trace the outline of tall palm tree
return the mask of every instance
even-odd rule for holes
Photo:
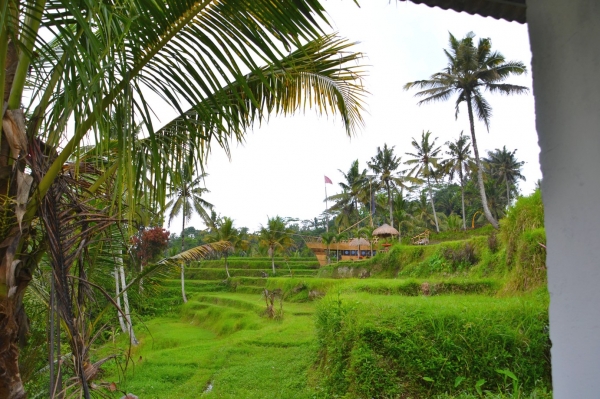
[[[284,219],[278,216],[272,218],[268,218],[267,226],[261,226],[259,234],[259,243],[268,248],[268,253],[272,263],[272,268],[273,274],[276,274],[274,261],[275,250],[285,250],[294,244],[291,234],[295,231],[288,228]]]
[[[394,155],[394,146],[388,148],[387,144],[384,144],[384,148],[377,147],[377,154],[367,163],[369,167],[376,175],[379,181],[379,186],[385,188],[387,193],[388,199],[389,215],[390,225],[394,226],[393,213],[393,205],[392,190],[398,187],[405,188],[403,176],[395,175],[395,173],[401,164],[401,157]]]
[[[211,228],[211,232],[207,237],[208,242],[227,242],[231,245],[228,250],[223,252],[227,277],[231,277],[228,268],[228,256],[230,251],[234,251],[245,244],[245,240],[242,239],[240,231],[233,227],[234,220],[228,217],[224,217],[219,221],[217,222],[214,228]]]
[[[13,399],[25,396],[18,368],[18,332],[24,320],[22,297],[46,248],[56,272],[57,291],[67,291],[68,272],[76,257],[68,256],[70,250],[87,246],[89,231],[77,226],[78,238],[67,242],[64,237],[73,237],[48,228],[40,230],[41,225],[64,227],[51,212],[50,201],[66,199],[63,174],[71,166],[72,176],[84,176],[86,193],[104,193],[110,200],[114,181],[118,181],[131,199],[147,192],[145,207],[161,208],[166,201],[168,176],[182,166],[181,147],[188,146],[194,153],[187,166],[198,166],[213,143],[228,149],[228,142],[242,139],[252,124],[266,120],[270,114],[290,114],[314,104],[340,115],[348,135],[360,128],[364,89],[359,81],[363,68],[353,62],[361,56],[350,49],[351,44],[334,36],[323,36],[319,25],[326,20],[319,0],[281,0],[275,8],[271,0],[235,1],[164,0],[158,3],[141,0],[131,0],[125,4],[93,0],[82,3],[10,0],[0,2],[0,109],[2,113],[0,168],[15,171],[0,176],[4,225],[8,227],[0,232],[0,241],[8,244],[0,249],[0,326],[0,342],[7,343],[0,348],[0,397]],[[57,299],[71,340],[75,369],[84,398],[91,396],[83,369],[88,351],[80,345],[81,327],[72,323],[74,308],[69,302],[73,296],[60,294]],[[181,115],[160,131],[152,126],[146,95],[151,89]],[[111,109],[128,104],[124,125],[142,123],[144,134],[139,137],[119,131],[114,141],[103,127],[108,123]],[[114,159],[98,156],[93,168],[86,166],[78,152],[88,142],[94,142],[99,155],[110,149],[115,155]],[[191,104],[191,109],[184,112],[181,103]],[[34,234],[40,245],[29,245]],[[86,216],[76,212],[81,221]]]
[[[493,151],[488,151],[488,157],[484,161],[492,176],[496,178],[500,182],[504,182],[506,186],[507,204],[508,208],[510,205],[510,192],[512,186],[516,185],[517,179],[525,180],[525,177],[521,173],[521,169],[525,162],[523,161],[518,161],[515,156],[516,148],[513,152],[507,151],[506,146],[501,149],[496,149]]]
[[[370,202],[368,186],[369,182],[366,169],[360,171],[359,166],[359,161],[355,159],[352,163],[347,173],[341,170],[337,170],[343,175],[345,181],[340,182],[339,185],[342,189],[341,193],[332,195],[327,199],[335,203],[330,208],[331,212],[338,212],[338,225],[346,227],[359,220],[359,207],[361,203]]]
[[[464,193],[465,173],[471,169],[472,160],[469,140],[469,136],[464,136],[462,130],[459,137],[455,142],[446,142],[448,149],[445,154],[450,156],[443,161],[443,166],[444,170],[452,181],[456,173],[459,179],[461,190],[461,204],[462,208],[463,230],[466,230],[465,201]]]
[[[182,215],[181,248],[181,252],[185,252],[185,230],[186,222],[189,222],[195,211],[205,221],[210,220],[209,212],[214,206],[202,198],[202,195],[208,192],[207,188],[199,186],[204,183],[207,174],[203,173],[194,178],[186,167],[178,177],[171,188],[170,200],[165,207],[170,208],[168,223],[170,225],[171,221],[177,216]],[[181,263],[181,286],[183,302],[187,302],[185,290],[184,263]]]
[[[430,142],[431,131],[423,132],[419,143],[414,137],[411,143],[415,150],[415,153],[405,153],[414,158],[404,162],[408,165],[414,165],[408,175],[420,178],[426,182],[435,223],[436,230],[439,234],[439,225],[431,187],[431,179],[437,180],[439,166],[441,147],[436,145],[437,137]]]
[[[491,41],[488,37],[480,39],[477,46],[473,45],[474,33],[470,32],[463,39],[457,40],[451,33],[449,40],[449,49],[444,51],[448,59],[448,65],[440,72],[434,74],[427,80],[421,80],[407,83],[404,87],[405,90],[415,87],[426,90],[419,91],[416,96],[425,98],[417,103],[420,104],[448,100],[453,94],[457,94],[454,116],[458,117],[459,105],[466,102],[470,125],[471,137],[477,170],[478,184],[485,216],[494,227],[498,229],[498,222],[491,214],[487,204],[482,168],[475,134],[473,108],[475,109],[478,119],[484,122],[488,130],[492,113],[491,106],[483,96],[482,90],[487,90],[504,94],[519,94],[527,92],[528,88],[503,82],[512,75],[520,75],[526,72],[526,67],[521,61],[506,61],[504,55],[491,49]]]

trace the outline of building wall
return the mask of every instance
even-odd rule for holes
[[[552,342],[552,358],[554,393],[555,399],[571,399],[600,398],[600,68],[600,0],[527,0],[527,16],[533,59],[533,79],[537,128],[541,150],[540,159],[543,176],[542,191],[546,218],[548,283],[550,294],[550,335]]]

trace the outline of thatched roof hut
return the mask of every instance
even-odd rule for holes
[[[393,227],[387,224],[383,224],[383,225],[374,230],[372,234],[375,236],[383,237],[398,236],[399,234],[398,230],[397,230]]]
[[[348,245],[353,246],[359,247],[360,246],[369,246],[370,244],[370,242],[366,240],[367,239],[360,237],[362,238],[355,238],[350,241],[349,241]]]

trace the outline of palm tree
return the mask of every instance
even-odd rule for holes
[[[396,187],[400,187],[404,188],[404,179],[400,176],[394,174],[401,164],[401,157],[397,157],[394,153],[394,146],[388,148],[387,144],[384,144],[383,150],[378,146],[376,156],[372,157],[370,162],[367,163],[369,167],[378,177],[380,187],[385,187],[388,197],[388,201],[390,224],[392,226],[394,225],[393,214],[393,206],[392,189]]]
[[[487,168],[489,169],[491,176],[497,178],[499,182],[504,182],[506,186],[507,206],[510,206],[510,191],[512,186],[516,185],[517,179],[525,180],[525,177],[521,173],[521,169],[525,162],[523,161],[517,161],[515,154],[517,150],[511,152],[506,150],[506,146],[503,146],[502,150],[498,149],[492,151],[488,151],[488,158],[484,159]]]
[[[21,300],[44,251],[50,256],[53,269],[68,271],[76,258],[67,256],[74,247],[84,250],[93,229],[73,226],[75,236],[62,234],[51,227],[63,227],[47,201],[66,200],[64,169],[68,166],[89,195],[104,194],[116,204],[114,186],[122,186],[130,199],[145,197],[145,209],[162,208],[166,200],[168,177],[185,162],[190,169],[200,164],[213,143],[227,150],[230,140],[241,140],[252,125],[266,120],[270,114],[290,114],[314,104],[321,104],[323,112],[333,111],[341,116],[348,135],[360,128],[364,90],[358,81],[364,72],[355,62],[361,55],[351,51],[351,44],[334,36],[322,36],[319,23],[325,19],[320,1],[281,0],[275,8],[271,0],[256,0],[249,2],[223,1],[162,0],[159,5],[142,0],[134,0],[124,5],[93,0],[83,3],[12,0],[3,2],[0,29],[0,108],[4,122],[0,128],[2,151],[0,167],[16,171],[0,177],[0,192],[4,193],[3,216],[7,228],[0,233],[0,241],[8,244],[0,249],[0,326],[0,342],[5,343],[0,354],[0,397],[12,399],[24,397],[24,388],[18,372],[18,332],[23,321]],[[58,300],[62,318],[71,338],[74,371],[84,398],[91,396],[83,368],[89,351],[82,347],[80,325],[73,324],[72,295],[60,293]],[[145,94],[149,89],[157,93],[181,115],[161,130],[153,129]],[[119,129],[115,140],[106,132],[111,108],[127,109],[121,121],[127,127],[143,122],[143,139]],[[84,142],[95,141],[96,161],[87,167],[79,152]],[[53,274],[59,291],[66,290],[67,272]],[[191,159],[182,160],[183,147],[193,150]],[[140,209],[134,200],[129,201],[132,215]],[[191,103],[192,109],[184,112],[180,103]],[[30,245],[33,234],[41,245]],[[102,156],[109,150],[115,158]],[[119,206],[102,208],[121,211]],[[74,213],[83,221],[84,213]],[[21,273],[14,274],[17,264]]]
[[[227,251],[223,252],[227,277],[231,277],[228,268],[228,257],[229,251],[235,250],[246,243],[242,240],[240,232],[233,227],[233,219],[224,216],[220,221],[216,223],[215,227],[211,229],[211,233],[207,237],[208,242],[228,242],[231,246]]]
[[[459,106],[462,102],[466,102],[469,119],[472,144],[477,168],[478,184],[485,216],[494,227],[498,229],[498,222],[491,214],[487,204],[482,168],[475,134],[473,108],[477,113],[479,120],[483,121],[488,129],[492,112],[491,107],[483,96],[482,89],[509,95],[524,93],[528,91],[526,87],[503,83],[510,75],[519,75],[526,72],[526,67],[521,61],[506,61],[503,55],[491,49],[491,40],[487,38],[479,40],[477,47],[473,43],[474,35],[471,31],[463,39],[457,40],[451,33],[449,41],[450,49],[444,51],[448,59],[448,65],[440,72],[434,74],[427,80],[421,80],[407,83],[404,87],[405,90],[415,87],[426,90],[419,91],[416,96],[425,98],[417,103],[420,104],[448,100],[454,93],[458,95],[455,108],[455,116],[458,117]]]
[[[214,206],[202,198],[202,195],[209,191],[205,188],[200,186],[204,181],[206,174],[202,173],[194,179],[188,169],[184,168],[179,177],[172,186],[171,191],[170,200],[165,207],[170,208],[168,223],[170,225],[171,221],[178,216],[182,214],[181,252],[185,252],[185,229],[186,221],[189,221],[195,211],[205,221],[210,220],[209,212]],[[183,302],[186,303],[187,299],[185,292],[184,264],[181,262],[181,286]]]
[[[285,250],[293,245],[293,240],[290,234],[294,231],[288,228],[284,219],[278,216],[272,218],[268,218],[267,226],[261,226],[259,234],[259,243],[268,248],[268,253],[272,263],[272,268],[273,274],[276,274],[274,261],[275,250]]]
[[[328,200],[334,201],[334,205],[330,206],[330,211],[337,212],[338,216],[336,219],[338,226],[348,226],[359,219],[359,205],[369,201],[368,196],[368,187],[369,182],[366,169],[361,172],[359,169],[359,162],[356,160],[352,162],[350,169],[346,173],[341,170],[337,170],[343,175],[345,181],[340,182],[339,185],[342,189],[341,193],[330,196]]]
[[[330,245],[334,242],[336,237],[335,233],[331,232],[326,232],[321,234],[321,239],[322,243],[326,245],[327,255],[327,264],[331,263],[330,262]]]
[[[472,161],[469,141],[469,137],[464,135],[462,130],[459,137],[455,142],[445,142],[449,149],[445,153],[450,156],[443,161],[443,167],[452,182],[455,174],[458,174],[461,190],[461,204],[462,208],[463,230],[466,230],[465,202],[464,195],[465,173],[470,170]]]
[[[431,131],[424,132],[423,130],[420,143],[413,137],[412,144],[415,149],[416,153],[405,153],[414,158],[405,162],[408,165],[416,165],[409,171],[409,176],[414,176],[422,179],[426,181],[432,209],[435,222],[436,231],[439,233],[439,225],[435,207],[431,185],[431,179],[437,180],[437,176],[439,164],[439,155],[441,151],[441,147],[435,147],[435,145],[437,138],[430,142]]]

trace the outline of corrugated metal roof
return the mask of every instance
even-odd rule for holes
[[[431,7],[438,7],[447,10],[449,9],[458,12],[465,12],[474,15],[478,15],[486,17],[491,17],[497,19],[503,19],[511,22],[526,23],[526,0],[409,0],[414,3],[419,4],[424,4]]]

